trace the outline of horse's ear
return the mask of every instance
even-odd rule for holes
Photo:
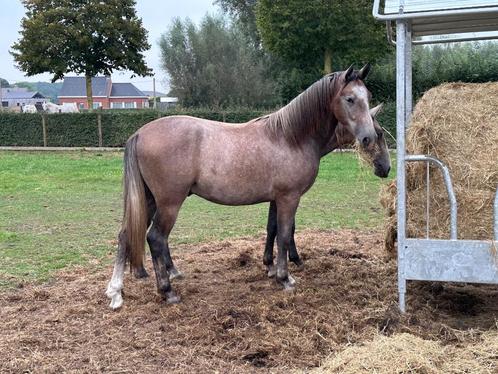
[[[374,118],[381,112],[384,104],[382,103],[381,103],[375,107],[370,109],[370,115]]]
[[[345,81],[348,82],[351,80],[354,71],[353,67],[353,64],[346,70],[345,75]]]
[[[368,75],[371,69],[371,65],[372,64],[368,63],[360,70],[358,75],[361,80],[364,80]]]

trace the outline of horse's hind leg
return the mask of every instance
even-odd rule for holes
[[[179,271],[177,269],[174,264],[170,254],[168,239],[171,228],[163,234],[161,230],[157,224],[153,224],[150,229],[147,236],[147,241],[149,245],[152,254],[153,251],[160,251],[162,254],[166,269],[168,272],[170,280],[183,278],[183,274]],[[174,217],[170,215],[167,219],[172,221],[173,226],[176,219],[176,214]],[[154,222],[159,219],[155,217]]]
[[[127,252],[127,241],[125,231],[121,230],[118,237],[118,249],[111,280],[108,284],[106,294],[111,300],[110,306],[113,310],[119,308],[123,304],[123,300],[122,296],[121,291],[123,287],[123,281],[126,262]]]
[[[147,186],[145,186],[147,203],[147,227],[149,227],[156,212],[156,206],[154,197],[150,191]],[[134,267],[133,272],[135,278],[139,279],[148,277],[148,273],[145,269],[143,262],[141,264]]]
[[[154,217],[152,225],[147,235],[147,241],[150,247],[154,268],[156,275],[158,292],[170,303],[174,303],[179,302],[179,298],[174,292],[171,287],[170,280],[170,275],[176,276],[181,275],[174,266],[169,253],[168,240],[169,235],[174,225],[182,201],[177,204],[164,204],[159,206]]]

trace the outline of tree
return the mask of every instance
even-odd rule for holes
[[[216,0],[215,2],[220,5],[224,12],[229,13],[233,17],[240,23],[240,27],[243,32],[254,42],[255,46],[259,47],[260,43],[260,39],[256,24],[255,9],[256,3],[257,5],[257,0]]]
[[[151,74],[151,70],[146,66],[142,52],[150,48],[147,39],[147,31],[143,28],[141,19],[136,16],[135,0],[109,0],[105,1],[95,0],[21,0],[27,11],[21,23],[21,38],[13,44],[11,52],[19,68],[29,76],[47,72],[53,74],[52,82],[63,78],[66,73],[71,72],[85,75],[86,81],[87,97],[89,108],[93,108],[91,78],[99,74],[109,75],[115,70],[131,70],[135,75],[145,76]]]
[[[222,107],[232,105],[240,105],[267,106],[272,104],[275,98],[272,80],[265,77],[265,70],[264,61],[256,56],[255,47],[244,32],[239,29],[237,23],[233,23],[222,17],[205,16],[198,28],[189,20],[183,21],[176,19],[168,30],[160,39],[161,58],[162,66],[169,76],[172,93],[178,96],[183,105],[190,106],[206,105],[216,107]]]
[[[314,77],[310,82],[306,79],[295,79],[305,84],[303,88],[325,73],[344,68],[353,63],[362,64],[366,62],[373,62],[388,53],[388,45],[385,39],[385,25],[375,20],[371,14],[372,0],[337,1],[329,0],[259,0],[255,6],[257,27],[265,49],[278,56],[286,63],[288,72],[297,70],[305,72],[305,76]]]
[[[10,86],[9,82],[6,80],[2,78],[0,78],[0,88],[9,88]]]

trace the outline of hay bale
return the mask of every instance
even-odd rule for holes
[[[430,90],[420,99],[415,108],[410,126],[407,132],[407,152],[411,154],[425,154],[437,157],[448,166],[452,178],[458,206],[458,237],[462,239],[472,239],[489,240],[493,239],[493,202],[498,182],[498,82],[482,84],[471,84],[453,83],[441,85]],[[407,230],[410,237],[424,237],[426,228],[425,212],[426,208],[426,176],[424,163],[408,163],[407,172]],[[450,218],[448,198],[441,173],[434,167],[430,167],[430,198],[431,212],[429,224],[431,238],[449,238],[449,226]],[[392,253],[396,236],[396,225],[395,210],[396,188],[394,183],[381,190],[381,203],[386,209],[387,220],[386,227],[386,249]]]
[[[326,374],[339,373],[343,374],[380,373],[432,373],[436,374],[451,373],[495,373],[498,368],[496,353],[498,349],[498,335],[496,331],[485,333],[478,342],[472,343],[464,346],[460,345],[454,346],[448,345],[444,346],[439,342],[431,340],[426,340],[408,333],[397,334],[390,337],[379,335],[366,344],[351,346],[335,355],[331,356],[318,368],[310,372],[314,374]]]

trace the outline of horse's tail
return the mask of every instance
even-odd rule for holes
[[[129,139],[126,144],[124,156],[124,211],[122,228],[126,236],[127,242],[127,257],[132,268],[136,268],[142,265],[145,252],[145,236],[147,229],[147,212],[145,190],[145,184],[139,168],[136,151],[138,134]]]

